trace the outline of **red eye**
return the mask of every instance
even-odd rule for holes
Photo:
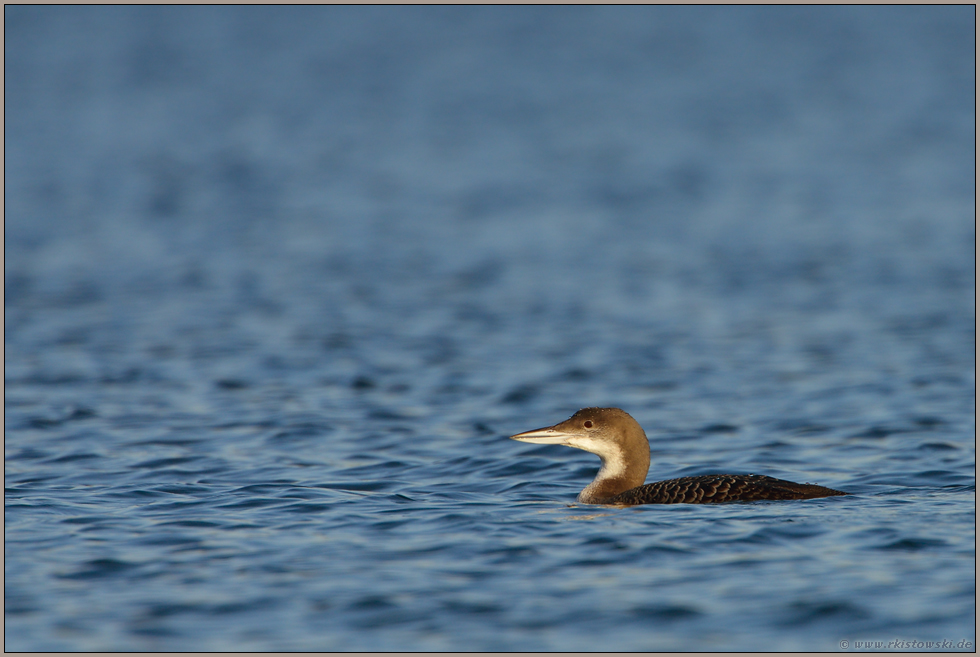
[[[587,420],[584,422],[584,426],[587,428],[591,428],[593,427],[593,423],[591,420]]]

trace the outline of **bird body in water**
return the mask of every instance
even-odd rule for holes
[[[595,479],[578,495],[578,502],[589,504],[628,505],[686,503],[714,503],[744,501],[805,499],[844,495],[848,493],[812,484],[800,484],[761,475],[715,474],[679,478],[644,485],[650,462],[649,441],[641,426],[626,412],[617,408],[584,408],[567,420],[556,425],[511,436],[514,440],[539,444],[558,444],[578,448],[598,455],[603,463]]]

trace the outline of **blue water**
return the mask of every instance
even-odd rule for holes
[[[893,647],[975,649],[975,7],[135,8],[5,7],[5,648],[9,650],[864,650],[864,641],[906,641]],[[513,443],[506,436],[559,421],[591,404],[624,407],[647,429],[652,449],[650,480],[715,472],[752,472],[843,489],[850,497],[757,504],[590,507],[573,502],[598,469],[597,457],[574,449]]]

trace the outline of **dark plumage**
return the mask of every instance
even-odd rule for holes
[[[721,474],[686,477],[643,485],[650,463],[648,439],[642,428],[628,413],[617,408],[587,408],[579,411],[567,420],[556,425],[511,436],[514,440],[542,444],[560,444],[577,448],[597,454],[602,461],[602,466],[594,481],[579,494],[578,501],[582,503],[624,505],[687,503],[716,503],[745,501],[807,499],[844,495],[848,493],[813,484],[799,484],[762,475]]]
[[[763,475],[730,475],[712,474],[661,481],[633,488],[607,499],[602,503],[627,505],[648,504],[696,503],[715,503],[744,501],[809,499],[822,497],[846,495],[847,493],[812,484],[800,484]]]

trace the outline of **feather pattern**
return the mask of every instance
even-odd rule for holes
[[[597,500],[593,503],[619,505],[693,503],[720,503],[745,501],[808,499],[832,496],[847,495],[843,492],[813,484],[800,484],[763,475],[702,475],[656,482],[636,487],[603,500]]]

